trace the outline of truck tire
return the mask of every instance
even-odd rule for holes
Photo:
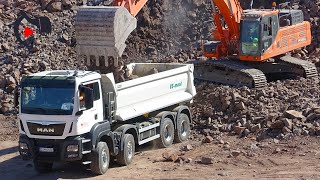
[[[131,163],[134,156],[135,150],[135,143],[133,135],[129,134],[125,134],[123,139],[124,147],[123,151],[119,152],[119,154],[117,156],[117,163],[121,165],[126,166],[130,164]]]
[[[181,113],[177,119],[177,128],[175,132],[175,136],[174,140],[175,142],[180,143],[188,140],[190,133],[190,120],[187,114]]]
[[[165,148],[171,146],[173,142],[174,138],[174,125],[171,119],[169,118],[164,118],[161,123],[160,130],[160,138],[157,139],[157,146],[161,148]]]
[[[44,162],[36,160],[34,160],[34,168],[37,172],[42,173],[47,173],[51,171],[52,169],[53,163],[51,162]]]
[[[104,142],[98,142],[97,146],[96,147],[92,152],[92,161],[90,165],[91,171],[96,174],[101,175],[107,172],[109,165],[110,159],[110,155],[108,145]]]

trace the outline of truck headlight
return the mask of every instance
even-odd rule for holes
[[[19,145],[20,149],[23,150],[28,150],[28,146],[27,143],[20,142]]]
[[[67,152],[78,152],[79,150],[79,146],[77,145],[68,145],[67,148]]]

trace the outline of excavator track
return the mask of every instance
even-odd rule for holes
[[[302,77],[307,78],[311,78],[319,80],[318,79],[318,72],[316,67],[315,64],[312,63],[305,60],[302,60],[294,57],[288,56],[283,56],[278,59],[279,61],[287,64],[293,66],[292,70],[293,70],[294,73]]]
[[[318,82],[319,82],[318,73],[316,66],[313,63],[303,60],[289,56],[276,57],[276,62],[246,62],[238,60],[222,59],[217,60],[197,61],[193,61],[195,68],[194,77],[198,80],[211,82],[225,84],[235,86],[246,86],[250,88],[258,88],[266,86],[267,82],[266,75],[275,75],[279,78],[281,78],[285,75],[292,75],[306,78],[310,79],[311,78]]]
[[[195,68],[194,77],[198,80],[211,82],[225,84],[235,86],[246,86],[250,88],[258,88],[266,86],[267,82],[266,77],[263,72],[258,69],[243,65],[242,62],[234,60],[226,59],[219,60],[195,61],[191,62],[194,64]]]

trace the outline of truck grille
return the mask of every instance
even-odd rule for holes
[[[57,124],[43,125],[36,123],[27,122],[27,124],[30,134],[34,135],[38,135],[55,136],[59,136],[63,135],[64,130],[65,126],[65,124]]]

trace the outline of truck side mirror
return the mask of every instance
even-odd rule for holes
[[[80,109],[82,109],[84,107],[86,109],[91,109],[93,106],[93,89],[90,88],[85,86],[80,86],[80,96],[82,96],[82,100],[81,98],[80,101],[84,101],[84,105],[83,104],[82,106],[80,102]]]

